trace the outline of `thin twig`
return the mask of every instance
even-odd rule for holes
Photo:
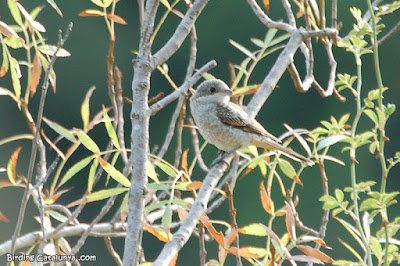
[[[199,140],[197,132],[197,130],[195,127],[193,119],[190,117],[188,121],[189,122],[189,126],[192,138],[192,142],[195,154],[197,155],[197,162],[199,166],[203,171],[208,172],[209,170],[209,169],[206,164],[205,164],[200,151],[199,146]]]
[[[211,60],[196,72],[190,79],[186,81],[176,90],[156,103],[151,106],[150,107],[150,111],[152,116],[156,114],[162,109],[174,101],[179,98],[180,95],[187,93],[187,92],[202,76],[205,73],[216,66],[218,64],[214,61],[216,60]]]
[[[104,237],[104,240],[107,248],[110,254],[114,259],[118,266],[120,266],[122,265],[122,261],[119,255],[115,250],[113,247],[112,242],[110,237]]]
[[[116,65],[114,68],[114,74],[116,82],[115,93],[116,91],[116,103],[117,107],[116,118],[118,122],[117,123],[117,127],[118,141],[120,145],[122,158],[123,161],[126,165],[128,162],[128,157],[126,149],[125,141],[124,124],[125,126],[124,115],[123,107],[124,103],[123,98],[122,78],[122,74],[118,67]]]
[[[68,38],[74,24],[70,23],[67,28],[63,38],[60,38],[57,48],[53,55],[52,59],[49,64],[45,72],[42,88],[42,93],[40,101],[36,123],[35,136],[32,143],[32,149],[30,157],[27,177],[26,186],[23,197],[14,233],[12,238],[11,253],[15,253],[15,247],[16,239],[19,235],[23,222],[25,212],[30,193],[30,189],[29,188],[31,181],[36,159],[37,150],[40,136],[40,129],[43,116],[45,100],[49,84],[49,75],[57,57],[57,54]]]

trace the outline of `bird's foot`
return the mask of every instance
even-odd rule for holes
[[[225,163],[227,166],[228,169],[230,167],[230,163],[229,163],[223,159],[226,157],[224,153],[223,155],[218,157],[211,163],[210,168],[221,162]]]
[[[227,152],[220,150],[218,153],[218,157],[211,163],[210,167],[212,167],[217,164],[221,162],[224,162],[227,166],[228,169],[230,167],[230,163],[229,163],[223,159],[227,158],[226,157],[235,152],[240,148],[238,147],[239,148],[235,148]]]

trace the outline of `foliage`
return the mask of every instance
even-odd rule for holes
[[[302,178],[309,169],[305,164],[293,162],[272,151],[262,151],[253,146],[240,149],[225,181],[212,191],[213,204],[201,215],[196,232],[200,240],[200,261],[205,264],[205,238],[218,244],[218,257],[208,261],[208,265],[223,265],[229,256],[235,256],[239,262],[242,258],[253,264],[262,265],[303,262],[340,265],[388,265],[395,262],[400,263],[398,233],[400,217],[391,217],[391,210],[397,206],[398,191],[387,192],[386,180],[391,177],[390,172],[400,161],[400,151],[392,158],[385,158],[386,124],[396,110],[396,105],[383,100],[388,88],[383,86],[379,68],[377,35],[384,29],[383,17],[396,11],[400,6],[400,1],[370,9],[371,19],[366,20],[358,8],[350,8],[356,22],[348,36],[338,39],[337,45],[353,55],[356,65],[356,75],[345,73],[337,75],[336,88],[337,95],[350,91],[357,103],[354,113],[343,114],[339,119],[332,116],[318,127],[310,131],[285,126],[288,131],[280,137],[283,146],[290,146],[297,141],[319,169],[324,189],[322,198],[324,218],[319,232],[305,225],[296,209],[301,207],[302,199],[296,197],[299,186],[303,186]],[[43,77],[43,89],[48,79],[56,93],[56,74],[52,66],[55,57],[67,57],[72,55],[60,45],[50,45],[43,35],[46,29],[37,19],[44,7],[40,6],[28,12],[19,1],[7,0],[9,11],[14,21],[6,23],[0,20],[0,37],[3,59],[0,71],[0,79],[8,74],[12,83],[0,88],[0,95],[11,97],[25,118],[30,132],[0,140],[0,146],[16,141],[31,140],[37,141],[42,167],[38,167],[38,175],[32,182],[32,173],[25,176],[18,173],[18,161],[22,148],[18,147],[11,154],[5,168],[1,168],[8,176],[0,181],[0,188],[24,188],[33,199],[40,214],[39,221],[43,234],[83,224],[76,219],[85,205],[106,200],[100,213],[80,236],[80,240],[73,248],[68,237],[51,238],[23,247],[21,253],[30,254],[35,249],[50,254],[77,254],[89,234],[114,204],[119,205],[113,219],[105,224],[113,225],[113,231],[104,237],[111,255],[119,265],[122,261],[114,248],[109,236],[124,236],[129,206],[129,190],[135,185],[130,162],[132,148],[125,144],[121,75],[114,61],[115,23],[125,25],[126,21],[115,13],[117,0],[91,0],[95,8],[82,11],[79,15],[85,17],[103,17],[110,37],[110,49],[107,57],[108,85],[111,107],[104,106],[94,114],[91,108],[91,100],[96,87],[89,89],[81,105],[82,127],[70,128],[39,115],[35,123],[31,102]],[[181,146],[177,148],[175,161],[164,158],[165,152],[148,154],[145,164],[148,191],[142,191],[145,197],[143,228],[162,242],[170,242],[179,226],[186,220],[203,183],[194,179],[194,169],[197,165],[206,171],[202,157],[207,142],[199,148],[196,130],[190,119],[186,119],[186,95],[179,98],[182,105],[171,117],[175,117],[172,129],[166,133],[166,148],[175,133]],[[234,101],[241,105],[260,90],[262,84],[253,80],[255,69],[270,55],[283,49],[291,35],[272,28],[266,31],[265,36],[251,38],[252,47],[248,48],[234,40],[229,40],[230,44],[244,55],[243,61],[229,65],[231,87],[234,92]],[[245,177],[257,168],[260,172],[259,203],[269,219],[238,226],[236,219],[235,201],[233,196],[235,185],[239,177]],[[341,255],[329,256],[329,245],[324,239],[330,211],[334,220],[338,222],[355,241],[337,239],[354,257],[352,261]],[[324,29],[325,14],[320,14],[321,7],[314,1],[304,2],[293,1],[298,8],[298,17],[304,17],[308,29]],[[382,170],[379,190],[374,177],[362,182],[358,181],[356,165],[363,166],[360,155],[368,152],[378,159]],[[340,188],[328,177],[334,174],[325,169],[326,160],[341,165],[350,164],[351,187]],[[364,57],[374,55],[378,87],[370,90],[363,85],[362,69]],[[181,19],[185,15],[175,7],[180,3],[161,0],[164,10],[151,37],[152,43],[171,14]],[[66,205],[60,204],[60,196],[70,193],[71,180],[79,178],[88,180],[84,195]],[[224,201],[228,199],[230,221],[214,220],[207,216]],[[194,157],[190,159],[188,143],[182,144],[182,128],[190,128],[196,148]],[[168,72],[171,66],[164,63],[156,68],[176,91],[180,89]],[[238,244],[241,235],[263,239],[265,246]],[[102,130],[109,142],[104,146],[91,135],[94,129]],[[337,158],[331,155],[331,148],[340,144],[342,153],[349,159]],[[362,131],[358,128],[360,118],[367,118],[370,124],[368,130]],[[57,159],[47,162],[46,149],[55,151]],[[285,223],[285,233],[275,233],[277,225]],[[46,0],[58,13],[63,14],[54,1]],[[25,58],[16,59],[17,50],[23,50]],[[77,148],[85,149],[90,154],[82,157]],[[163,94],[147,101],[157,104]],[[7,217],[0,211],[0,221],[8,222]],[[22,84],[21,72],[26,73],[26,84]],[[328,36],[323,36],[318,40],[326,45]],[[53,140],[46,136],[50,133],[58,135]],[[270,1],[263,1],[266,8],[270,8]],[[204,78],[212,78],[211,73],[204,73]],[[188,8],[192,6],[191,1],[184,1]],[[335,193],[329,195],[328,184]],[[311,41],[307,42],[306,49],[311,49]],[[146,255],[148,247],[142,246]],[[125,99],[132,103],[137,99]],[[45,127],[39,126],[42,119]],[[122,200],[115,203],[117,196]],[[29,164],[35,164],[34,158]]]

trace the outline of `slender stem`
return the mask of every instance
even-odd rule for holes
[[[379,56],[378,47],[377,34],[376,27],[377,23],[374,11],[370,0],[366,0],[373,24],[372,27],[373,30],[372,34],[373,42],[373,51],[375,72],[378,85],[379,92],[378,107],[382,113],[384,113],[383,96],[383,83],[381,74],[380,69]],[[378,126],[380,132],[379,137],[379,156],[381,164],[381,173],[382,171],[380,193],[385,193],[386,189],[387,171],[387,167],[386,163],[384,150],[385,140],[385,120]],[[385,246],[384,265],[388,265],[388,258],[389,238],[387,232],[387,221],[384,221],[385,231]]]
[[[356,179],[356,168],[355,166],[356,160],[355,156],[356,152],[356,147],[353,146],[350,151],[350,159],[351,179],[353,198],[354,211],[355,217],[355,221],[367,254],[368,261],[368,265],[373,265],[372,260],[371,251],[363,229],[361,223],[359,212],[358,197],[356,188],[357,184]],[[362,80],[361,61],[359,55],[355,54],[357,65],[357,95],[356,99],[357,103],[357,110],[352,126],[351,137],[354,138],[356,134],[357,127],[360,117],[362,113],[361,104],[361,100],[360,96],[361,92]]]

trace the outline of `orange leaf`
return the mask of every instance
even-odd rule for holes
[[[128,24],[127,23],[124,19],[119,16],[114,14],[115,15],[111,14],[107,14],[107,17],[111,20],[112,20],[117,23],[124,25]]]
[[[6,68],[3,66],[1,66],[0,71],[0,77],[3,77],[7,72]]]
[[[7,217],[0,211],[0,221],[2,221],[8,223],[9,221]]]
[[[201,223],[202,222],[209,232],[215,239],[219,245],[225,248],[226,247],[225,242],[224,235],[220,232],[216,231],[216,230],[210,222],[207,216],[203,214],[200,219]]]
[[[272,215],[274,213],[274,209],[272,200],[270,196],[267,192],[264,185],[264,181],[261,181],[260,186],[260,192],[261,202],[263,207],[265,211]]]
[[[66,207],[69,208],[79,205],[86,203],[87,201],[86,197],[79,199],[68,204]]]
[[[189,149],[185,149],[185,150],[182,154],[181,166],[183,170],[187,173],[188,171],[188,165],[187,161],[188,153]]]
[[[333,263],[334,261],[333,259],[324,253],[316,249],[309,246],[301,245],[299,245],[295,246],[305,254],[309,256],[313,257],[322,261],[326,263]]]
[[[12,154],[10,159],[11,167],[11,176],[9,176],[11,182],[15,183],[16,179],[16,171],[17,163],[20,151],[21,151],[22,147],[18,147],[18,148],[14,150],[13,154]]]
[[[151,226],[145,223],[143,223],[144,226],[148,232],[155,236],[161,241],[165,242],[169,242],[172,237],[172,235],[169,231],[169,230],[160,229],[151,227]]]
[[[263,3],[267,11],[269,12],[269,8],[270,4],[269,0],[263,0]]]
[[[293,178],[297,184],[301,185],[303,188],[303,184],[300,179],[297,175],[294,175]]]
[[[32,74],[31,79],[31,83],[30,87],[31,97],[33,97],[36,92],[40,79],[42,71],[42,63],[37,54],[35,54],[33,62]]]
[[[190,183],[187,187],[188,190],[194,190],[192,189],[196,190],[201,188],[202,184],[202,182],[200,181],[192,181],[191,184]]]
[[[287,202],[285,202],[286,208],[286,215],[285,220],[287,231],[289,234],[291,239],[295,242],[296,240],[296,231],[294,214],[293,214],[292,210]]]
[[[179,206],[177,210],[178,216],[180,221],[184,221],[186,218],[188,214],[188,212],[182,208],[180,207]]]
[[[238,233],[238,231],[234,228],[233,227],[229,235],[227,235],[227,240],[226,238],[227,242],[226,240],[228,246],[234,241]]]

